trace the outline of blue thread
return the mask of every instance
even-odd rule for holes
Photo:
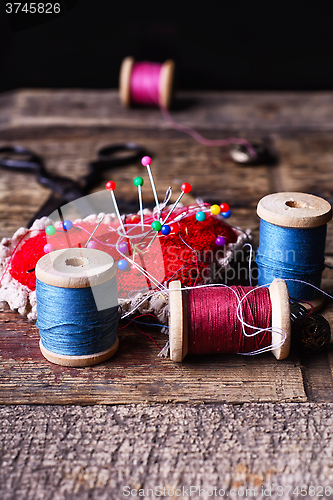
[[[84,355],[95,354],[109,349],[116,342],[117,328],[119,318],[116,277],[104,283],[90,288],[61,288],[48,285],[37,279],[36,286],[38,326],[42,344],[48,350],[55,353],[65,355]],[[95,300],[97,296],[105,298],[103,306],[108,305],[108,308],[97,309],[96,301],[100,307],[100,302]]]
[[[310,284],[320,287],[322,272],[324,268],[324,256],[327,224],[314,228],[300,229],[276,226],[261,219],[260,226],[260,243],[257,253],[256,260],[258,267],[258,285],[270,284],[274,278],[293,279],[298,279]],[[303,283],[287,281],[290,297],[297,299],[310,300],[314,298],[315,294],[313,288]]]

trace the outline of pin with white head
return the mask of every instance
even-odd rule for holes
[[[110,191],[111,196],[116,212],[120,225],[122,229],[123,235],[126,235],[125,230],[121,217],[118,206],[116,200],[114,192],[116,188],[116,183],[113,181],[108,181],[105,186],[108,191]]]
[[[144,183],[144,181],[142,177],[138,176],[133,181],[134,186],[138,187],[138,192],[140,211],[141,224],[142,232],[144,229],[143,208],[142,195],[142,187]]]
[[[157,208],[158,214],[158,220],[160,217],[159,202],[153,177],[152,174],[150,166],[152,161],[150,157],[148,156],[144,156],[141,161],[142,165],[145,166],[146,166],[151,184],[154,196],[155,202]]]

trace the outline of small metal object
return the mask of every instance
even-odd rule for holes
[[[260,143],[251,143],[252,147],[256,153],[256,157],[253,157],[248,149],[244,145],[240,144],[233,144],[230,148],[230,155],[232,159],[235,163],[246,165],[253,165],[267,163],[272,163],[272,155],[264,144]]]
[[[322,316],[318,314],[311,314],[311,315],[295,324],[292,333],[292,340],[297,350],[307,354],[317,353],[323,351],[329,343],[331,338],[331,331],[329,322]]]
[[[310,314],[309,310],[301,304],[294,300],[290,300],[290,313],[292,329],[292,342],[297,351],[307,354],[317,353],[325,349],[330,341],[331,335],[330,325],[324,317],[318,314]]]
[[[298,302],[293,300],[290,300],[290,310],[291,322],[292,326],[297,322],[302,320],[306,318],[309,314],[309,311],[302,305]]]

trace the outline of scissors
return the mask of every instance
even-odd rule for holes
[[[30,228],[35,220],[43,216],[47,216],[62,206],[86,195],[91,189],[100,179],[101,173],[115,166],[124,166],[133,163],[147,154],[146,150],[138,144],[129,142],[130,143],[114,144],[103,147],[97,152],[97,159],[88,164],[88,174],[75,181],[67,177],[52,175],[48,172],[41,157],[32,151],[22,146],[6,146],[0,148],[0,168],[8,169],[19,172],[33,173],[41,185],[52,190],[52,194],[29,222],[27,227]]]

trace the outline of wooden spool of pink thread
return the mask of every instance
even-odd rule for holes
[[[181,362],[187,354],[195,351],[189,338],[189,331],[192,329],[189,323],[191,321],[188,314],[188,303],[189,297],[186,291],[182,287],[180,281],[172,281],[169,286],[169,326],[170,356],[172,361]],[[280,360],[284,359],[288,356],[290,349],[291,326],[289,297],[287,285],[284,280],[275,279],[269,288],[269,297],[271,308],[271,342],[273,346],[281,343],[281,332],[285,337],[282,345],[271,350],[275,357]],[[210,352],[223,352],[223,336],[225,332],[216,331],[212,333],[218,337],[217,343],[220,343],[220,348]],[[215,324],[215,319],[217,324],[221,323],[218,316],[212,320]],[[215,291],[221,290],[221,287],[211,287]],[[204,328],[201,335],[205,336],[207,331]],[[200,288],[191,292],[199,293]],[[208,303],[203,305],[209,307]],[[236,315],[235,309],[232,313]],[[265,290],[259,288],[256,290]]]

